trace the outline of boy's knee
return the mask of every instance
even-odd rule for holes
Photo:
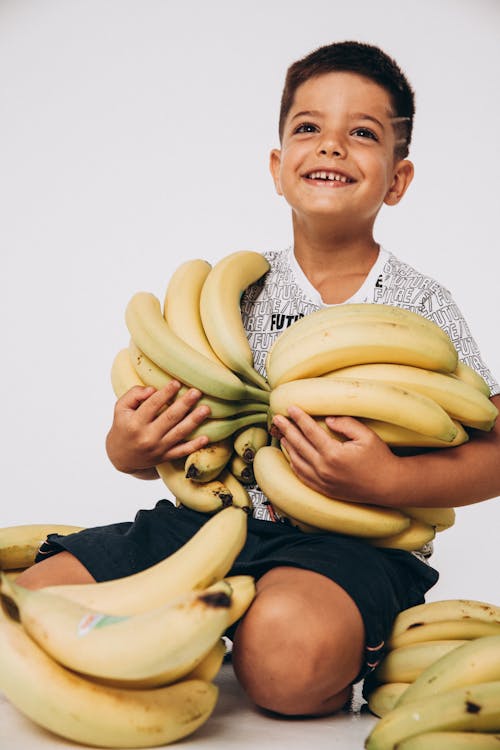
[[[69,552],[65,551],[61,552],[45,559],[24,570],[16,579],[16,583],[28,589],[37,589],[53,585],[57,585],[95,582],[94,578],[80,561],[73,555]]]

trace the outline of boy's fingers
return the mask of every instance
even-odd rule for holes
[[[143,386],[137,385],[130,389],[117,400],[118,405],[126,409],[135,410],[156,391],[152,386]]]
[[[193,452],[207,445],[209,441],[206,436],[198,436],[198,437],[190,441],[179,443],[166,451],[163,455],[162,460],[164,461],[177,459],[186,457]]]
[[[172,401],[176,396],[181,386],[179,382],[174,379],[162,388],[152,392],[149,397],[140,405],[140,412],[147,421],[152,421],[157,416],[159,411]]]
[[[189,410],[179,415],[169,416],[165,411],[156,421],[156,427],[162,431],[159,437],[163,442],[166,449],[168,449],[187,438],[193,430],[197,428],[206,418],[210,412],[209,406],[202,405],[190,411]],[[172,406],[169,411],[173,408]]]

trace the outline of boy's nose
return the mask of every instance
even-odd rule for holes
[[[340,138],[330,135],[322,139],[318,145],[318,154],[340,158],[344,157],[346,154],[346,149]]]

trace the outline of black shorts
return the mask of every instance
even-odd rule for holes
[[[384,647],[395,617],[401,610],[423,602],[425,593],[438,579],[438,572],[411,553],[400,550],[376,548],[360,539],[330,532],[307,534],[287,524],[259,520],[249,517],[247,541],[228,575],[252,575],[257,579],[271,569],[280,566],[292,566],[317,572],[326,576],[342,587],[356,603],[364,622],[366,637],[364,666],[358,680],[374,669],[385,653]],[[91,528],[65,536],[51,533],[40,549],[35,562],[64,550],[69,551],[84,565],[98,582],[123,577],[150,567],[176,551],[206,522],[209,516],[181,507],[175,507],[169,500],[160,500],[153,509],[138,511],[134,521]],[[234,634],[235,625],[228,634]]]

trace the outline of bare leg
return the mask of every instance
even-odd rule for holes
[[[272,569],[258,581],[256,597],[236,631],[233,647],[233,663],[236,675],[249,696],[258,706],[285,715],[323,715],[333,713],[341,708],[350,697],[352,682],[360,671],[364,649],[365,633],[361,615],[353,600],[341,587],[326,577],[314,572],[285,566]]]
[[[16,579],[16,583],[29,589],[36,589],[51,585],[89,583],[96,581],[89,572],[77,558],[67,551],[62,552],[47,558],[32,566],[21,573]]]

